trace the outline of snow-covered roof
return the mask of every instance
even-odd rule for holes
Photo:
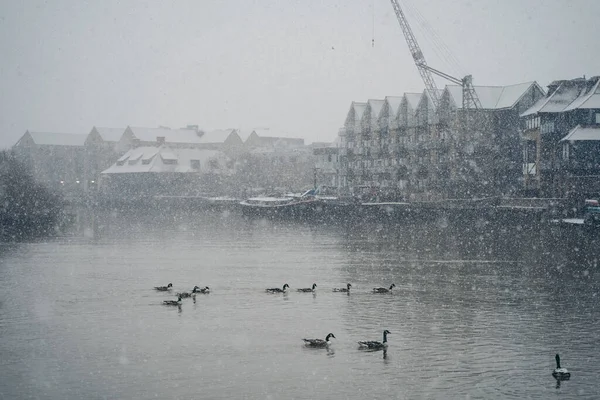
[[[575,126],[566,136],[561,139],[561,141],[600,141],[600,126],[593,126],[583,127],[580,125]]]
[[[386,96],[384,101],[388,104],[390,114],[388,115],[392,118],[396,116],[398,112],[400,105],[402,101],[402,96]]]
[[[118,142],[121,138],[125,130],[124,128],[116,128],[98,127],[94,127],[97,133],[99,134],[103,141],[108,142]]]
[[[36,132],[28,131],[34,142],[38,145],[72,146],[84,146],[87,135],[83,134],[62,133],[52,132]]]
[[[589,80],[589,88],[584,89],[578,98],[573,101],[570,105],[566,107],[564,111],[570,111],[576,109],[600,109],[600,77],[596,77]],[[593,83],[593,79],[597,80]]]
[[[555,81],[549,86],[551,89],[547,96],[537,102],[520,116],[522,117],[532,115],[538,113],[556,113],[565,112],[577,109],[591,109],[600,108],[600,77],[594,77],[586,81],[582,78],[572,79],[574,80]]]
[[[382,108],[384,104],[385,100],[373,99],[369,99],[368,102],[367,102],[370,108],[371,112],[371,117],[373,121],[377,119]]]
[[[510,108],[514,107],[533,85],[537,85],[537,82],[527,82],[518,84],[505,86],[473,86],[478,97],[481,103],[482,108],[490,110]],[[446,85],[445,90],[449,95],[454,104],[458,108],[462,108],[463,94],[463,88],[459,85]]]
[[[422,93],[406,93],[402,96],[405,97],[407,103],[414,112],[417,108],[422,95]]]
[[[234,129],[220,129],[204,132],[200,137],[200,142],[205,144],[210,143],[216,143],[220,144],[224,143],[227,138],[234,132],[237,130]]]
[[[164,137],[166,143],[201,143],[200,136],[196,130],[192,129],[180,129],[158,128],[129,127],[135,138],[136,138],[144,142],[156,142],[158,137]]]
[[[236,131],[238,135],[243,142],[245,142],[254,131],[253,130],[243,129],[238,129]]]
[[[145,173],[155,173],[174,172],[178,173],[197,172],[199,171],[192,166],[192,160],[198,160],[200,164],[199,172],[203,172],[211,169],[210,161],[216,159],[218,161],[222,171],[226,170],[226,163],[227,157],[221,152],[216,150],[200,149],[171,148],[166,146],[157,147],[149,146],[142,146],[130,150],[124,155],[114,164],[110,167],[102,172],[102,174]]]
[[[426,89],[420,94],[420,96],[417,107],[414,108],[415,112],[420,105],[424,100],[426,98],[427,98],[429,107],[428,108],[429,112],[433,112],[435,110],[435,106],[432,101],[430,92]],[[437,89],[438,96],[441,97],[443,92],[443,90]]]
[[[365,110],[367,106],[367,103],[361,102],[352,102],[351,108],[352,108],[354,112],[355,122],[357,122],[361,120]]]
[[[304,139],[291,137],[288,133],[284,132],[279,132],[275,130],[271,130],[270,128],[262,128],[258,129],[253,130],[257,135],[259,139],[259,146],[266,146],[289,147],[295,147],[304,146]]]
[[[516,84],[512,85],[504,86],[501,94],[498,100],[495,108],[497,109],[512,108],[519,102],[532,86],[538,87],[543,94],[543,91],[536,82],[526,82],[524,83]]]

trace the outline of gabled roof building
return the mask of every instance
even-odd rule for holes
[[[84,174],[85,168],[85,142],[88,135],[56,132],[44,132],[26,131],[14,146],[13,150],[20,161],[29,169],[37,181],[44,184],[51,189],[71,193],[76,193],[82,190],[85,178]]]
[[[475,90],[481,100],[482,108],[475,110],[462,110],[462,86],[449,85],[439,92],[441,99],[439,109],[435,109],[427,91],[419,93],[405,93],[401,96],[389,96],[382,100],[369,100],[365,103],[352,102],[343,127],[340,131],[341,147],[339,152],[340,168],[340,186],[348,192],[372,192],[374,187],[384,197],[400,199],[425,200],[454,197],[479,197],[509,193],[519,187],[521,158],[519,128],[519,115],[545,94],[535,81],[522,84],[494,87],[476,86]]]
[[[523,172],[525,189],[534,195],[567,197],[588,192],[596,196],[600,193],[600,147],[597,139],[600,135],[600,75],[588,79],[580,78],[568,80],[557,80],[548,85],[548,93],[529,108],[521,113],[521,130],[523,141]]]

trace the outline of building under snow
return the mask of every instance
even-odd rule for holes
[[[19,161],[23,163],[31,172],[36,181],[43,184],[50,189],[70,195],[82,193],[85,181],[85,161],[86,157],[85,146],[87,135],[83,134],[62,133],[56,132],[39,132],[27,131],[12,148]]]
[[[600,75],[589,79],[582,78],[554,81],[548,87],[548,93],[531,107],[521,114],[521,129],[523,140],[523,170],[525,187],[531,194],[544,197],[599,196],[600,190]]]
[[[435,109],[427,91],[420,93],[406,93],[401,96],[389,96],[382,100],[369,100],[363,103],[354,101],[350,107],[344,125],[339,134],[341,140],[340,155],[340,187],[342,191],[354,193],[377,192],[386,197],[398,199],[431,200],[446,198],[469,198],[498,195],[512,192],[521,187],[521,152],[519,128],[519,116],[545,94],[536,82],[500,87],[474,86],[482,105],[481,110],[462,110],[462,87],[449,85],[440,91],[439,110]]]
[[[185,148],[163,144],[158,146],[142,146],[130,149],[111,166],[102,172],[101,185],[102,192],[116,198],[134,198],[159,195],[186,196],[207,193],[214,193],[222,184],[224,179],[234,174],[234,165],[224,153],[218,150],[195,148]]]

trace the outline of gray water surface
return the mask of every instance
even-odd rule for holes
[[[600,285],[595,238],[554,232],[547,234],[520,227],[453,227],[442,224],[407,226],[369,225],[329,226],[246,219],[233,215],[189,215],[137,216],[110,213],[83,217],[70,235],[42,242],[0,245],[0,399],[191,399],[260,399],[283,398],[307,399],[460,398],[600,398],[598,351],[600,343],[598,293]],[[161,305],[178,291],[190,291],[194,285],[211,287],[212,293],[185,300],[180,308]],[[384,328],[392,332],[387,353],[359,351],[357,340],[381,340]],[[330,349],[305,349],[301,338],[323,338],[331,331],[337,338]],[[559,385],[551,376],[557,351],[573,376]],[[290,294],[266,294],[264,288],[281,286],[290,284]],[[396,284],[393,294],[372,294],[372,287]],[[155,292],[153,286],[174,283],[173,293]],[[354,286],[350,295],[331,291],[349,282]],[[318,285],[316,294],[295,292],[298,287],[310,287],[314,281]]]

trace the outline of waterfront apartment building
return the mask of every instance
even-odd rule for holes
[[[521,114],[521,130],[523,141],[523,171],[525,187],[530,194],[545,197],[583,197],[600,195],[600,75],[589,79],[581,78],[554,81],[548,87],[548,93],[531,107]]]
[[[437,200],[447,198],[468,198],[492,196],[514,192],[521,188],[522,173],[519,115],[529,108],[545,94],[543,90],[535,81],[511,86],[474,86],[483,108],[465,111],[462,107],[462,90],[460,86],[449,85],[439,92],[440,98],[439,110],[435,108],[427,91],[420,93],[406,93],[401,96],[389,96],[384,99],[352,103],[343,127],[338,131],[341,140],[340,157],[340,183],[342,191],[352,193],[377,192],[383,197],[408,200]]]

